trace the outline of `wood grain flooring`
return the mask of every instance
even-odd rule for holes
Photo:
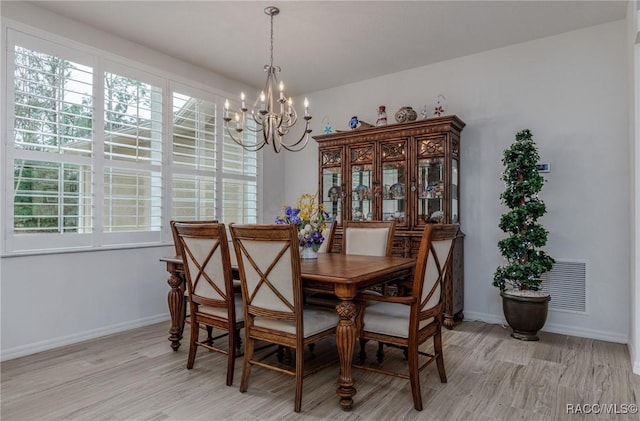
[[[603,414],[567,414],[567,405],[590,404],[637,404],[640,393],[640,376],[632,374],[626,345],[541,332],[541,342],[523,342],[512,339],[505,327],[478,322],[463,322],[450,331],[444,330],[444,353],[448,384],[440,383],[435,366],[428,366],[421,375],[424,410],[420,412],[413,410],[409,381],[360,370],[355,371],[357,393],[352,411],[342,412],[335,393],[338,365],[319,372],[305,379],[301,415],[293,412],[294,381],[292,377],[257,367],[253,369],[248,391],[242,394],[238,390],[241,373],[241,359],[237,360],[233,387],[225,386],[225,356],[199,348],[194,369],[186,370],[187,343],[174,353],[167,342],[168,324],[162,323],[1,363],[1,421],[63,420],[352,420],[639,420],[639,415]],[[334,342],[328,341],[317,344],[314,355],[307,355],[309,367],[330,358],[336,358]],[[385,368],[406,369],[401,350],[387,348]],[[368,343],[368,360],[375,361],[376,343]]]

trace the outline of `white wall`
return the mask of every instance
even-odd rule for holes
[[[619,21],[543,39],[507,47],[309,94],[314,116],[314,133],[321,133],[321,120],[327,116],[337,129],[348,129],[348,119],[354,114],[366,122],[375,123],[377,105],[387,105],[390,122],[399,106],[411,105],[419,112],[426,102],[432,110],[437,94],[446,95],[449,113],[456,113],[467,125],[461,135],[461,218],[465,239],[465,318],[499,322],[504,321],[498,292],[491,284],[493,272],[502,261],[495,243],[504,236],[497,226],[500,214],[506,209],[499,202],[502,151],[513,141],[517,131],[528,128],[532,130],[544,162],[550,162],[552,171],[541,195],[549,210],[541,222],[550,232],[547,250],[557,259],[580,259],[588,261],[588,315],[550,311],[545,330],[627,343],[629,332],[629,181],[629,163],[625,22]],[[291,201],[302,191],[317,191],[317,147],[286,156],[286,200]]]
[[[640,184],[640,22],[638,18],[640,14],[640,2],[629,0],[627,14],[627,44],[629,93],[628,103],[629,111],[629,129],[628,133],[630,148],[630,199],[630,229],[632,236],[630,243],[630,286],[631,290],[630,297],[631,310],[629,348],[633,370],[636,374],[640,374],[640,229],[640,194],[637,189]]]
[[[3,258],[1,267],[2,291],[0,304],[2,313],[1,327],[2,349],[2,360],[8,359],[72,343],[169,319],[167,303],[168,275],[159,257],[174,255],[174,248],[169,247],[56,254]]]
[[[166,267],[157,259],[174,254],[170,231],[166,226],[163,234],[168,246],[146,248],[15,257],[0,256],[0,327],[1,331],[0,358],[4,360],[66,344],[168,319],[167,295],[168,289]],[[119,38],[22,2],[2,2],[2,22],[17,28],[37,29],[40,35],[61,37],[111,53],[145,69],[157,69],[163,74],[171,74],[180,82],[234,94],[251,89],[241,84]],[[281,157],[265,151],[263,177],[265,214],[269,219],[282,202],[284,178],[284,165]]]

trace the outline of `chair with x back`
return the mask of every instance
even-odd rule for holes
[[[291,375],[295,377],[295,412],[300,412],[301,406],[303,379],[308,373],[304,373],[304,347],[334,334],[338,320],[337,314],[327,309],[303,307],[303,302],[298,234],[295,225],[239,225],[231,224],[230,227],[238,261],[245,314],[245,350],[242,379],[240,387],[241,392],[247,391],[252,366],[255,365]],[[264,341],[293,349],[295,353],[295,369],[291,370],[268,363],[268,359],[272,353],[258,357],[254,356],[255,341]]]
[[[200,223],[186,223],[176,222],[174,225],[183,261],[190,308],[191,334],[187,368],[191,369],[194,364],[198,345],[227,355],[227,375],[226,384],[230,386],[233,382],[235,359],[239,345],[239,331],[244,325],[241,294],[234,294],[234,290],[227,237],[225,225],[214,222]],[[200,324],[225,331],[222,335],[202,341],[199,340]],[[213,340],[227,336],[227,348],[214,347]]]
[[[219,221],[215,220],[187,220],[183,221],[177,220],[170,220],[170,226],[172,233],[175,249],[176,257],[182,259],[183,252],[180,242],[179,244],[178,234],[175,225],[176,223],[189,224],[216,223]],[[188,300],[188,289],[185,282],[183,286],[183,290],[184,298],[182,317],[180,325],[181,333],[181,336],[184,329],[185,322],[188,320],[188,309],[189,305]],[[211,327],[207,327],[210,339],[211,337]]]
[[[418,411],[422,411],[422,396],[420,390],[420,371],[435,359],[441,381],[445,384],[447,380],[442,352],[442,295],[446,271],[450,264],[454,241],[459,231],[459,225],[426,225],[420,244],[411,294],[403,297],[391,297],[363,294],[357,298],[364,300],[375,301],[373,305],[363,307],[356,321],[361,338],[370,339],[405,349],[409,367],[409,374],[387,371],[379,367],[365,366],[362,357],[361,364],[356,367],[404,378],[410,380],[414,406]],[[429,338],[433,338],[434,354],[428,354],[419,350],[419,346]],[[428,357],[421,366],[418,359],[420,355]]]
[[[387,344],[406,349],[409,368],[409,374],[390,372],[377,367],[371,367],[363,365],[355,365],[356,367],[404,378],[410,380],[415,410],[422,410],[419,372],[435,359],[442,383],[447,382],[442,349],[441,327],[443,318],[442,299],[444,278],[452,256],[453,243],[459,231],[459,225],[426,225],[420,244],[411,295],[399,297],[392,297],[363,294],[358,299],[376,302],[363,308],[356,321],[362,338],[374,340]],[[434,340],[434,354],[428,354],[419,350],[420,345],[432,336]],[[419,355],[428,357],[423,365],[419,365]]]

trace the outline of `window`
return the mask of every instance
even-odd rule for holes
[[[12,146],[7,148],[7,168],[13,168],[11,188],[7,188],[7,213],[13,217],[14,248],[32,248],[42,242],[42,235],[61,234],[75,234],[78,238],[93,231],[93,183],[91,165],[94,146],[92,137],[93,123],[93,68],[82,61],[87,58],[59,48],[56,54],[50,53],[46,47],[39,51],[16,43],[10,46],[13,58],[8,73],[12,76],[13,97]]]
[[[205,99],[174,91],[173,96],[173,143],[172,166],[172,218],[180,220],[217,219],[226,223],[257,223],[257,153],[246,151],[229,138],[224,128],[220,114],[224,98],[216,97]]]
[[[222,173],[222,189],[223,193],[222,214],[222,220],[226,222],[251,223],[257,223],[257,154],[244,149],[236,143],[225,133],[223,144]],[[247,137],[255,134],[248,130],[244,134],[246,140],[250,143],[256,143]]]
[[[7,76],[7,132],[4,176],[7,232],[3,249],[8,252],[93,247],[170,241],[170,233],[166,228],[170,219],[217,219],[227,222],[254,223],[258,221],[258,158],[256,153],[243,150],[223,133],[221,113],[225,98],[117,63],[93,53],[36,38],[10,29],[8,33]]]
[[[216,104],[211,101],[194,98],[184,94],[173,92],[173,145],[172,162],[173,166],[172,189],[172,218],[178,220],[208,220],[215,219],[216,179],[214,175],[216,168]]]
[[[104,207],[103,226],[105,232],[160,231],[162,223],[161,217],[162,187],[161,167],[162,161],[162,89],[140,81],[111,73],[105,71],[104,82],[104,153],[105,157],[104,180]]]

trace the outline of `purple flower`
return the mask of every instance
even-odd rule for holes
[[[313,243],[320,244],[324,241],[324,238],[321,232],[317,231],[315,231],[312,235],[311,240]]]
[[[291,220],[296,217],[300,213],[300,209],[294,208],[293,208],[290,206],[286,206],[285,209],[285,216],[286,218]]]

